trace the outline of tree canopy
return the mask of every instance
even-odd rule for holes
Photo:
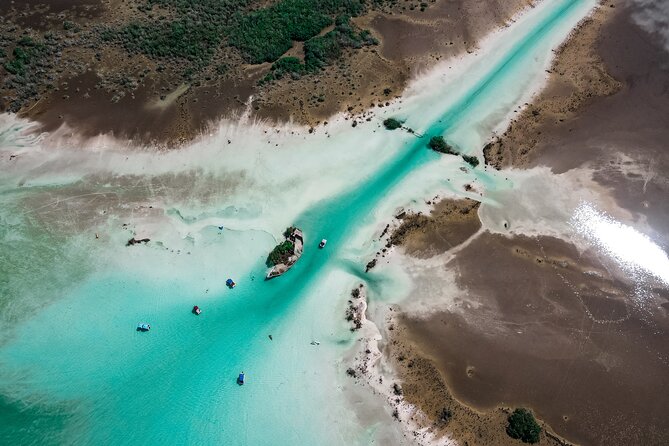
[[[433,136],[429,141],[428,145],[431,149],[441,153],[450,154],[456,154],[452,146],[447,143],[443,136]]]
[[[517,408],[508,418],[508,425],[506,429],[507,434],[512,438],[519,439],[523,442],[532,444],[538,442],[540,438],[541,428],[530,411],[523,408]]]

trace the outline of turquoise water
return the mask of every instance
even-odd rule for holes
[[[425,138],[403,142],[398,154],[344,193],[325,199],[294,219],[306,234],[307,248],[299,263],[279,280],[262,281],[264,252],[254,252],[252,246],[272,246],[273,238],[265,232],[204,229],[192,255],[174,259],[156,247],[134,250],[124,270],[97,270],[63,296],[10,330],[0,353],[0,440],[5,444],[126,444],[146,441],[173,444],[287,445],[292,444],[366,444],[397,429],[389,415],[374,420],[359,418],[345,395],[351,384],[345,377],[346,364],[340,360],[356,342],[342,318],[348,289],[361,281],[369,282],[373,298],[403,288],[380,270],[369,277],[363,273],[365,258],[350,260],[351,240],[361,234],[371,239],[379,207],[425,168],[436,164],[441,157],[425,148]],[[436,121],[420,122],[420,115],[410,117],[428,136],[441,134],[468,150],[481,139],[480,123],[502,118],[519,99],[536,57],[544,55],[591,6],[591,1],[565,0],[544,3],[519,33],[520,38],[472,75],[472,83],[449,100]],[[210,263],[204,264],[199,255],[207,252],[208,259],[227,258],[220,265],[229,265],[231,258],[249,269],[217,271]],[[221,283],[230,275],[239,281],[238,288],[203,290],[215,280]],[[148,333],[136,333],[133,328],[138,321],[149,321],[154,329]],[[478,178],[492,188],[497,180],[493,174],[479,171]],[[241,369],[247,373],[247,384],[241,388],[234,380]],[[195,302],[205,310],[199,318],[189,313]],[[329,239],[326,250],[314,249],[321,237]],[[313,338],[322,342],[319,346],[309,344]]]

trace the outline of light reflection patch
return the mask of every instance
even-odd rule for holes
[[[581,203],[575,210],[570,222],[577,232],[600,247],[604,252],[619,262],[621,266],[634,274],[643,273],[649,274],[661,280],[664,284],[669,285],[669,258],[665,252],[647,236],[637,231],[633,228],[616,221],[606,214],[599,212],[589,203]]]

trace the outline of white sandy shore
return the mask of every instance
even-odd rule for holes
[[[417,408],[406,401],[402,395],[397,395],[394,390],[394,385],[401,383],[394,374],[392,368],[387,359],[380,350],[379,345],[383,338],[380,331],[376,325],[365,317],[367,309],[367,296],[364,287],[358,299],[353,299],[359,306],[362,316],[362,327],[358,332],[362,336],[355,350],[351,368],[355,371],[357,380],[370,388],[372,392],[381,395],[393,412],[393,416],[402,426],[405,437],[412,443],[423,445],[454,446],[457,442],[445,436],[437,436],[429,426],[431,424],[426,416]],[[388,318],[388,312],[384,312]]]

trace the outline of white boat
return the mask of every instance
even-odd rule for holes
[[[319,249],[320,247],[321,249],[325,247],[327,243],[327,240],[326,239],[322,239],[319,245]]]

